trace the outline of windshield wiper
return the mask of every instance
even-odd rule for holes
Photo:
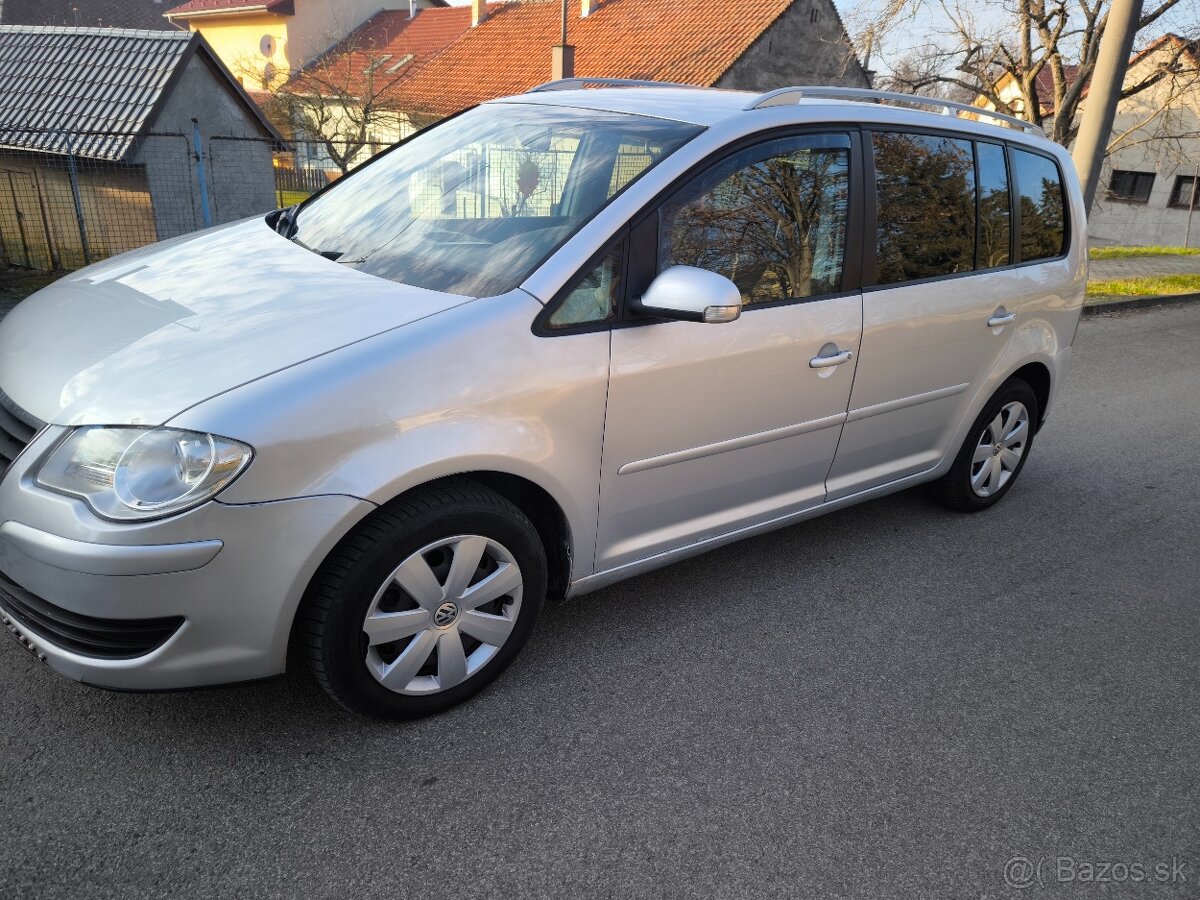
[[[298,237],[292,237],[291,241],[302,248],[332,261],[339,262],[343,264],[354,264],[363,262],[366,258],[356,259],[341,259],[345,255],[345,251],[330,249],[324,250],[312,247],[308,245]]]

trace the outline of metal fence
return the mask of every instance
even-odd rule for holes
[[[342,174],[321,142],[279,141],[259,137],[221,136],[202,138],[195,134],[154,133],[133,137],[121,133],[40,131],[6,129],[0,123],[0,267],[65,272],[150,243],[299,202]],[[363,151],[368,156],[383,148],[374,144]]]

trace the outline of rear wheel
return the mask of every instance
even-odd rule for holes
[[[546,559],[537,531],[520,510],[495,492],[465,480],[421,489],[380,510],[348,537],[325,563],[314,584],[304,624],[308,658],[320,685],[347,710],[384,719],[408,719],[440,712],[478,693],[510,663],[533,632],[546,592]]]
[[[1029,385],[1018,379],[1009,379],[999,388],[977,418],[949,472],[933,484],[934,495],[944,504],[959,511],[980,511],[998,502],[1011,488],[1024,466],[1032,446],[1034,426],[1039,413],[1036,395]]]

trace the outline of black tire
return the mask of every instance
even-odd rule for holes
[[[537,531],[520,509],[499,494],[468,479],[453,479],[419,488],[375,512],[344,539],[320,568],[306,599],[300,633],[312,671],[323,689],[349,712],[380,719],[405,720],[439,713],[477,694],[506,668],[532,634],[546,597],[547,559]],[[522,580],[520,607],[508,638],[482,667],[457,685],[428,695],[399,694],[382,685],[368,668],[363,623],[377,593],[393,571],[421,549],[440,540],[461,534],[478,535],[502,544],[519,566]]]
[[[973,424],[950,470],[931,485],[933,496],[942,504],[957,511],[976,512],[989,508],[1003,498],[1012,487],[1023,469],[1032,450],[1034,433],[1040,412],[1036,394],[1026,382],[1015,377],[1004,382],[985,406]],[[981,496],[971,485],[975,452],[1001,410],[1014,401],[1025,405],[1029,420],[1020,458],[1006,481],[987,496]]]

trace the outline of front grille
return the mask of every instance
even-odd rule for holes
[[[105,619],[78,614],[60,608],[32,594],[0,575],[0,612],[32,637],[84,656],[102,659],[129,659],[145,655],[158,648],[177,631],[184,621],[183,617],[169,617],[150,619]]]
[[[34,436],[45,424],[22,409],[0,389],[0,479],[3,478],[9,467],[19,454],[27,446]]]

